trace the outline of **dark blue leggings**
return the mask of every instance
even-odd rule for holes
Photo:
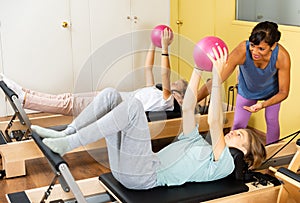
[[[266,142],[267,144],[278,140],[280,135],[279,117],[280,103],[270,106],[266,107],[265,110],[265,117],[267,128],[266,138]],[[251,106],[257,103],[257,100],[255,100],[247,99],[238,94],[237,95],[236,106],[235,108],[234,123],[232,128],[233,130],[242,128],[246,128],[251,115],[251,112],[247,111],[248,110],[243,109],[243,106]]]

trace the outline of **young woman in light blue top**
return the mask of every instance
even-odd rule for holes
[[[184,98],[182,107],[183,131],[179,136],[177,141],[167,146],[157,153],[152,152],[151,137],[147,120],[141,102],[134,97],[123,102],[120,95],[115,89],[109,88],[102,91],[95,99],[64,131],[60,132],[47,129],[32,125],[32,130],[44,137],[43,141],[50,149],[62,155],[71,150],[77,147],[87,145],[104,137],[107,145],[110,168],[115,178],[127,188],[136,189],[147,189],[164,185],[181,185],[187,182],[195,182],[210,181],[222,178],[230,174],[234,168],[234,164],[233,159],[229,151],[229,147],[235,147],[244,152],[246,161],[253,166],[258,166],[265,157],[265,150],[263,145],[259,138],[253,134],[249,130],[243,129],[232,131],[225,136],[223,134],[223,118],[221,94],[221,81],[219,77],[219,73],[225,64],[227,54],[225,49],[225,53],[215,60],[211,59],[214,63],[212,92],[208,118],[212,143],[210,146],[199,134],[194,112],[195,107],[197,103],[197,89],[200,81],[201,75],[200,71],[196,68],[193,72]],[[218,47],[220,52],[222,53],[221,47]]]

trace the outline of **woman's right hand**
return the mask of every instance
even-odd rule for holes
[[[210,59],[213,64],[213,72],[215,69],[218,73],[220,77],[220,74],[223,68],[226,63],[227,59],[227,54],[228,54],[226,49],[224,46],[223,51],[220,46],[217,47],[218,51],[217,53],[217,51],[214,47],[212,48],[215,58],[215,60],[208,52],[207,55],[209,59]]]
[[[173,40],[171,36],[172,36],[171,30],[168,30],[168,28],[165,28],[161,34],[161,38],[162,52],[168,53],[168,47],[172,42]]]

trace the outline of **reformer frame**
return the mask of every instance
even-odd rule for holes
[[[48,161],[54,175],[54,177],[49,186],[45,188],[44,192],[40,193],[36,200],[32,200],[28,198],[26,194],[21,192],[11,194],[7,194],[7,200],[12,203],[18,203],[20,202],[25,203],[38,202],[43,203],[47,202],[49,197],[51,194],[57,180],[59,181],[60,189],[65,193],[72,195],[73,198],[69,201],[62,200],[61,198],[57,199],[56,198],[56,202],[76,202],[80,203],[95,202],[100,202],[97,200],[101,199],[101,202],[106,202],[111,201],[111,197],[105,193],[97,195],[93,197],[84,197],[83,193],[82,193],[81,189],[73,177],[66,162],[59,154],[55,153],[48,148],[42,141],[39,135],[33,132],[31,135],[36,144]]]
[[[9,129],[13,131],[16,130],[25,129],[26,135],[26,139],[16,141],[10,140],[5,136],[1,136],[5,143],[0,144],[0,153],[2,161],[2,168],[0,171],[0,178],[4,177],[9,178],[26,175],[25,161],[28,160],[42,157],[43,155],[34,142],[30,139],[29,135],[31,123],[45,127],[64,125],[70,124],[73,118],[70,116],[55,115],[51,116],[40,117],[29,119],[22,106],[15,92],[8,88],[6,84],[2,81],[0,81],[0,86],[4,92],[15,113],[10,122],[0,122],[0,129]],[[148,122],[152,140],[174,137],[181,132],[181,126],[182,118],[171,118],[173,119],[159,120]],[[69,153],[80,151],[98,149],[96,148],[105,147],[105,143],[104,138],[87,146],[81,147],[78,148]],[[199,123],[199,132],[207,132],[209,128],[207,121],[207,115],[196,114],[196,118]],[[233,122],[234,111],[224,112],[224,128],[229,128],[232,126]],[[20,119],[15,120],[16,116]]]
[[[2,161],[2,168],[0,171],[0,179],[4,177],[9,178],[26,175],[25,161],[32,159],[39,158],[43,156],[41,152],[33,141],[29,139],[23,141],[11,142],[0,144],[0,153]],[[25,129],[25,132],[29,132],[29,128],[31,123],[45,127],[66,125],[72,122],[73,117],[69,116],[57,115],[43,116],[29,119],[15,93],[7,87],[3,81],[0,81],[0,85],[9,101],[15,113],[13,121],[5,122],[0,122],[0,129],[8,129],[8,125],[11,130],[16,130]],[[181,118],[176,118],[172,119],[148,122],[152,140],[174,137],[181,132]],[[290,144],[263,166],[266,168],[270,166],[277,166],[289,163],[297,149],[294,144]],[[97,149],[98,148],[105,147],[105,141],[103,139],[84,147],[79,147],[71,152]],[[200,124],[199,127],[199,132],[207,132],[209,128],[207,121],[207,115],[201,115],[199,114],[195,117]],[[233,125],[234,111],[226,111],[224,114],[224,128],[229,128]],[[267,146],[267,158],[276,152],[280,148],[285,145],[285,142],[282,142]],[[16,116],[20,119],[18,120],[14,120]],[[223,108],[227,108],[225,104]]]
[[[5,169],[6,178],[9,178],[26,175],[25,161],[33,159],[42,157],[43,156],[41,152],[37,147],[33,140],[23,140],[25,141],[13,142],[9,143],[0,145],[0,152],[2,160],[2,166],[4,171]],[[170,119],[166,121],[158,121],[148,122],[149,126],[151,135],[153,140],[165,138],[169,138],[174,137],[180,133],[181,129],[181,118],[177,118],[173,119]],[[32,124],[39,125],[45,127],[54,126],[53,125],[67,124],[71,122],[72,118],[57,115],[55,116],[39,117],[31,120]],[[78,148],[68,153],[71,153],[81,151],[97,149],[105,146],[104,138],[98,141],[83,147]],[[201,123],[199,127],[199,132],[206,132],[208,129],[207,119],[207,115],[197,115],[198,122]],[[231,128],[233,120],[234,112],[226,112],[225,115],[227,119],[224,125],[225,128]],[[3,125],[7,124],[4,122]],[[0,127],[1,129],[1,122]]]
[[[259,203],[263,203],[267,202],[274,203],[278,201],[278,203],[295,203],[299,197],[300,177],[295,172],[291,173],[286,171],[299,170],[300,161],[300,139],[296,143],[297,152],[293,158],[287,170],[281,169],[278,170],[274,169],[276,177],[283,181],[283,185],[273,186],[272,184],[264,186],[259,184],[247,183],[246,185],[249,189],[248,191],[219,198],[203,201],[207,203],[229,203],[233,202],[246,203],[252,202]],[[83,195],[88,202],[123,202],[118,197],[118,196],[112,193],[112,197],[107,194],[111,192],[105,185],[100,184],[97,177],[88,179],[76,181]],[[32,202],[39,202],[47,189],[47,187],[43,187],[10,194],[7,194],[7,198],[10,203],[16,203],[21,200],[25,203]],[[62,188],[58,183],[52,187],[52,192],[48,199],[49,202],[75,202],[76,197],[70,193],[64,192]],[[186,202],[200,202],[194,199],[186,200]],[[286,194],[282,195],[281,190],[283,187]],[[17,201],[16,198],[22,198]],[[160,198],[164,198],[163,194]],[[144,196],[145,200],[148,196]],[[87,200],[89,197],[91,201]],[[168,191],[164,194],[167,195]],[[284,196],[285,199],[281,200]],[[136,203],[134,202],[127,202],[130,203]],[[291,198],[297,198],[294,200]],[[28,202],[23,201],[24,199]]]
[[[59,178],[63,191],[67,192],[73,190],[75,199],[79,202],[86,202],[85,198],[84,198],[80,188],[74,180],[68,168],[67,164],[63,161],[59,161],[59,165],[55,162],[51,163],[51,160],[50,162],[53,170],[56,175],[56,177],[52,182],[47,190],[47,191],[51,188],[58,188],[54,184],[56,178]],[[166,127],[166,126],[170,125],[167,130],[166,134],[160,134],[161,132],[158,133],[156,138],[161,138],[160,135],[163,137],[170,137],[170,131],[176,129],[177,132],[174,134],[177,134],[181,127],[181,122],[180,118],[178,119],[172,119],[167,122],[163,121],[151,122],[149,124],[150,130],[153,129],[152,133],[157,133],[157,126],[161,127],[162,125]],[[31,123],[27,116],[24,111],[24,113],[16,114],[19,118],[20,124],[25,125],[30,127]],[[100,190],[97,191],[97,197],[99,195],[105,199],[112,199],[103,192],[104,191],[103,187],[96,187]],[[33,139],[34,137],[35,142],[43,154],[41,156],[45,155],[49,161],[47,153],[45,154],[45,150],[41,150],[41,144],[38,144],[39,136],[33,134]],[[89,184],[94,183],[95,186],[95,178],[87,180],[79,181],[81,184],[87,183]],[[18,112],[22,112],[23,109],[22,106],[19,104],[15,105]],[[276,186],[276,190],[270,190],[274,195],[278,190]],[[19,101],[16,96],[13,103],[18,103]],[[92,196],[96,194],[96,193],[90,193],[90,199],[94,199]],[[197,121],[200,122],[203,117],[199,116]],[[173,122],[177,128],[169,124]],[[263,190],[268,189],[268,192],[271,187],[263,188]],[[222,202],[226,202],[225,198],[224,200],[222,197]],[[43,195],[47,197],[47,192]],[[249,190],[252,194],[253,189]],[[208,202],[213,202],[216,200],[212,200]],[[27,121],[25,123],[23,118]],[[152,125],[155,128],[151,128]],[[208,131],[206,129],[202,131]],[[231,198],[234,198],[234,194]],[[204,121],[208,120],[206,118]],[[274,148],[274,144],[272,147]],[[258,189],[254,189],[254,191]],[[161,128],[158,129],[161,130]],[[33,140],[28,140],[31,141]],[[28,141],[23,141],[26,142]],[[16,142],[19,143],[21,142]]]

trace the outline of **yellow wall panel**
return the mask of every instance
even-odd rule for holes
[[[300,57],[296,57],[299,52],[300,40],[300,27],[287,26],[279,25],[279,29],[282,33],[282,37],[279,43],[280,43],[290,52],[292,66],[291,67],[291,78],[290,95],[286,100],[282,102],[280,113],[281,137],[289,134],[299,129],[300,127],[299,123],[300,119],[300,109],[298,103],[300,96],[299,86],[300,88],[300,80],[296,78],[300,75],[300,69],[296,68],[300,66]],[[223,40],[227,43],[230,50],[231,50],[241,41],[248,38],[254,25],[258,22],[251,22],[235,21],[235,0],[225,1],[217,0],[216,7],[216,26],[215,24],[216,31],[216,35],[221,36]],[[265,132],[266,128],[264,116],[264,111],[260,112],[252,115],[250,120],[249,125],[262,131]],[[235,79],[236,78],[232,77],[227,83],[226,85],[235,84]],[[223,16],[220,14],[223,13]]]
[[[176,20],[180,17],[183,22],[182,27],[177,29],[177,33],[182,33],[193,41],[196,42],[206,35],[215,35],[223,39],[227,44],[230,51],[243,40],[248,39],[249,36],[253,27],[258,22],[235,21],[235,0],[229,0],[225,1],[221,0],[206,1],[200,0],[171,0],[171,24],[176,25]],[[283,102],[282,102],[280,114],[281,136],[287,135],[299,129],[300,113],[299,103],[300,97],[300,79],[297,78],[300,76],[300,63],[300,57],[298,57],[300,44],[300,27],[278,25],[282,35],[280,42],[290,53],[292,66],[291,67],[291,77],[290,96]],[[265,132],[266,128],[264,116],[264,111],[252,114],[249,124],[251,126]],[[236,75],[232,75],[225,83],[226,86],[235,85],[236,83]],[[178,70],[183,72],[183,68]],[[176,7],[175,11],[172,9]]]

